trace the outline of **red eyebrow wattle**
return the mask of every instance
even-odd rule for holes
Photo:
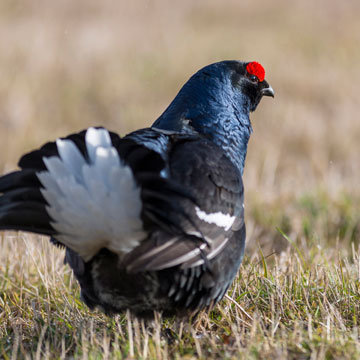
[[[246,69],[249,74],[257,76],[257,77],[261,83],[264,80],[265,76],[265,71],[263,67],[260,63],[256,62],[251,62],[247,64]]]

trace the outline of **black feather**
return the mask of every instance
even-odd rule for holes
[[[10,204],[18,202],[37,202],[44,205],[45,201],[43,197],[39,188],[31,187],[26,187],[22,188],[23,187],[16,189],[7,191],[7,192],[0,197],[0,208],[3,208],[6,204]]]
[[[247,63],[236,61],[226,61],[207,66],[191,77],[170,105],[154,124],[154,128],[138,130],[121,139],[116,133],[109,133],[113,145],[123,163],[130,167],[140,193],[144,239],[140,240],[137,247],[127,253],[114,253],[106,248],[109,239],[102,239],[104,247],[86,262],[72,249],[66,248],[66,260],[80,283],[82,299],[91,307],[99,305],[108,313],[121,312],[128,309],[141,316],[152,314],[155,309],[166,315],[192,312],[196,314],[203,308],[210,308],[222,298],[235,276],[244,254],[245,236],[242,175],[251,128],[249,112],[255,110],[267,85],[266,81],[250,82],[247,75]],[[0,178],[0,229],[15,229],[50,235],[52,243],[61,246],[52,223],[60,219],[52,219],[47,211],[48,205],[42,194],[42,185],[38,178],[38,173],[47,170],[43,159],[60,155],[55,142],[51,142],[25,155],[19,161],[20,170]],[[86,130],[63,138],[73,142],[87,161]],[[221,213],[230,220],[229,225],[213,221],[211,214]]]
[[[25,187],[30,187],[37,188],[41,186],[40,182],[37,177],[33,170],[29,169],[24,169],[26,170],[16,171],[0,177],[0,193],[4,193],[11,190]]]

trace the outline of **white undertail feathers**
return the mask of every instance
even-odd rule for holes
[[[86,261],[90,260],[101,248],[106,248],[117,254],[122,255],[134,249],[145,236],[140,215],[142,207],[139,188],[136,183],[130,168],[123,163],[119,157],[117,150],[113,147],[109,133],[104,129],[89,128],[86,133],[85,141],[89,159],[86,160],[74,143],[70,140],[57,140],[56,143],[60,157],[55,156],[43,159],[48,170],[36,174],[44,188],[40,191],[49,205],[46,209],[53,220],[51,225],[58,233],[56,239],[79,254]]]

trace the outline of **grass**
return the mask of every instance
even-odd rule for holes
[[[256,359],[275,358],[308,359],[312,358],[335,359],[353,359],[360,356],[359,332],[360,290],[360,265],[359,250],[354,247],[348,252],[337,243],[331,248],[324,248],[309,239],[301,244],[293,239],[287,239],[292,245],[279,255],[264,256],[261,251],[245,260],[238,277],[224,300],[209,314],[201,314],[195,324],[185,323],[178,320],[157,318],[152,322],[146,324],[132,317],[129,313],[110,318],[98,312],[90,312],[79,299],[79,289],[69,268],[62,264],[62,251],[51,246],[46,239],[34,239],[29,235],[16,235],[6,234],[1,240],[0,305],[1,309],[0,350],[3,358],[10,359],[18,356],[26,358],[140,358],[157,359],[180,358],[233,358]]]
[[[8,232],[0,234],[0,357],[5,359],[28,358],[132,358],[155,359],[177,358],[310,359],[359,359],[360,200],[359,179],[360,129],[358,115],[360,84],[360,42],[359,2],[355,0],[343,2],[329,0],[290,2],[279,0],[261,4],[253,1],[209,0],[168,2],[164,0],[132,2],[105,0],[56,1],[3,0],[0,4],[0,173],[12,170],[21,154],[59,136],[95,125],[103,125],[122,134],[151,124],[163,110],[189,76],[204,64],[225,59],[259,60],[266,68],[266,77],[276,92],[276,100],[264,99],[252,117],[254,132],[250,141],[244,179],[246,194],[247,255],[236,280],[223,301],[209,314],[201,314],[196,324],[182,323],[178,320],[157,318],[154,322],[145,324],[126,313],[110,319],[99,312],[91,312],[79,301],[79,288],[69,268],[63,265],[63,251],[50,246],[46,238]]]
[[[0,241],[0,353],[4,359],[23,358],[132,358],[155,359],[182,358],[223,358],[264,359],[268,358],[291,359],[353,359],[360,356],[359,327],[360,297],[360,252],[357,235],[360,226],[359,211],[353,212],[358,201],[346,197],[333,204],[327,199],[317,195],[302,198],[295,206],[302,214],[303,222],[296,238],[291,238],[281,229],[274,230],[273,224],[285,223],[289,234],[297,227],[295,219],[283,221],[281,211],[271,217],[261,217],[259,209],[253,209],[259,240],[267,244],[267,238],[282,240],[283,252],[267,253],[266,247],[259,247],[250,255],[250,249],[236,280],[223,301],[210,314],[202,313],[194,324],[182,322],[175,318],[163,319],[159,316],[153,321],[146,323],[132,317],[130,313],[109,318],[97,311],[91,312],[79,299],[79,288],[69,268],[63,265],[63,251],[51,246],[47,239],[27,234],[4,233]]]

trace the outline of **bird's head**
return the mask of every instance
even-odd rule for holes
[[[274,91],[265,79],[265,69],[257,62],[223,61],[206,66],[193,75],[185,84],[166,110],[153,124],[153,128],[175,132],[198,133],[208,138],[225,149],[234,163],[238,165],[242,172],[245,160],[248,142],[252,130],[249,113],[255,110],[263,96],[269,96],[274,97]]]
[[[274,97],[274,91],[265,79],[265,71],[263,67],[260,63],[254,61],[246,63],[240,62],[233,62],[230,66],[233,70],[231,77],[232,81],[232,85],[240,91],[243,95],[247,96],[250,102],[250,111],[254,111],[259,103],[263,96],[269,96]]]
[[[250,62],[232,61],[224,61],[206,66],[193,76],[189,81],[189,86],[193,81],[195,86],[202,82],[204,87],[207,87],[209,92],[218,99],[219,104],[231,103],[236,106],[241,104],[245,112],[247,107],[249,111],[254,111],[258,105],[263,96],[269,96],[274,97],[274,91],[265,79],[265,71],[263,67],[260,63],[254,61]],[[206,81],[208,76],[211,80]]]
[[[257,62],[223,61],[206,66],[193,75],[185,84],[170,105],[154,124],[155,127],[171,130],[180,131],[192,126],[199,132],[198,128],[204,125],[211,125],[212,122],[218,123],[220,119],[229,119],[234,116],[234,122],[239,121],[245,125],[249,120],[249,112],[254,111],[258,105],[263,96],[269,96],[274,97],[274,91],[265,79],[265,71],[262,65]]]

